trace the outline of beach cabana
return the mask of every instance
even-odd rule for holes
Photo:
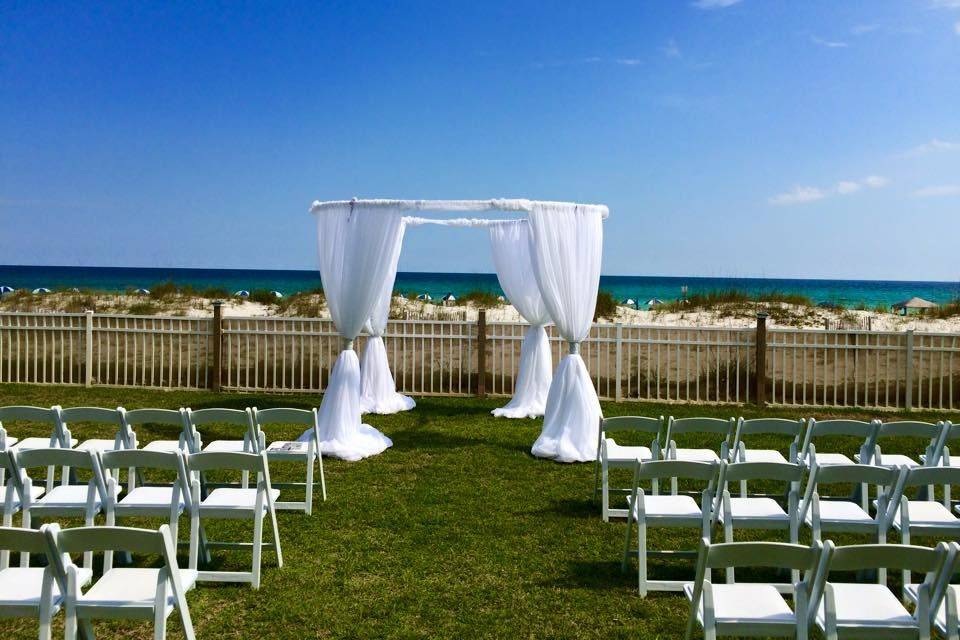
[[[595,460],[597,453],[596,431],[601,413],[598,398],[580,351],[580,344],[589,334],[597,298],[602,250],[602,222],[608,215],[607,206],[521,200],[412,201],[406,200],[350,200],[314,203],[311,210],[317,220],[320,273],[334,325],[343,339],[343,348],[334,365],[318,414],[321,450],[327,455],[354,460],[380,453],[393,444],[388,437],[361,421],[361,395],[365,396],[364,377],[391,382],[376,392],[397,395],[379,333],[371,333],[364,355],[363,368],[353,348],[355,339],[374,317],[385,322],[405,230],[427,224],[486,229],[489,233],[498,279],[507,297],[530,326],[521,345],[521,360],[512,401],[499,410],[510,417],[545,416],[543,428],[531,450],[534,455],[566,462]],[[525,213],[519,219],[427,218],[405,214],[412,211],[492,211]],[[570,347],[552,376],[549,343],[543,326],[553,321],[560,337]]]
[[[940,307],[936,303],[917,297],[912,298],[894,304],[892,307],[894,311],[906,315],[911,312],[923,313],[927,310]]]

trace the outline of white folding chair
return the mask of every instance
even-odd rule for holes
[[[902,543],[909,545],[915,536],[925,537],[940,541],[960,540],[960,520],[951,509],[951,485],[960,485],[960,468],[944,467],[915,467],[908,470],[904,484],[904,492],[892,517],[892,527],[900,533]],[[906,494],[906,490],[920,487],[918,499],[910,499]],[[934,489],[937,485],[942,487],[942,501],[936,501]],[[905,572],[903,578],[903,585],[909,584],[909,573]]]
[[[45,408],[30,406],[5,406],[0,408],[0,426],[6,433],[6,447],[10,449],[17,448],[21,450],[64,446],[68,448],[76,445],[76,441],[71,439],[60,419],[59,413],[60,407]],[[10,434],[11,425],[16,423],[27,423],[44,425],[50,429],[50,435],[42,437],[26,437],[18,439]]]
[[[880,423],[876,420],[870,422],[842,419],[817,421],[811,417],[806,431],[799,455],[800,463],[808,464],[811,451],[815,445],[814,438],[835,437],[857,438],[861,441],[857,452],[850,457],[843,453],[835,452],[828,452],[826,448],[816,445],[817,462],[821,466],[840,464],[848,465],[854,463],[854,458],[858,456],[865,461],[869,459]]]
[[[799,489],[805,468],[798,464],[771,462],[742,462],[734,463],[722,462],[720,473],[720,491],[715,510],[717,522],[724,528],[724,542],[733,543],[734,528],[752,530],[779,531],[786,532],[789,543],[797,544],[799,531]],[[785,484],[786,508],[770,496],[746,496],[732,497],[727,487],[728,482],[745,482],[749,480],[758,480]],[[799,580],[799,573],[795,571],[791,583],[775,585],[784,593],[791,592],[795,583]],[[734,570],[732,566],[726,575],[728,584],[734,583]]]
[[[21,496],[24,490],[25,473],[15,463],[13,451],[0,451],[0,471],[5,478],[4,488],[2,520],[0,518],[0,526],[11,527],[13,523],[13,516],[20,511],[22,504]],[[35,500],[42,496],[45,491],[44,486],[31,486],[31,498]],[[0,548],[0,566],[7,566],[8,558],[8,551]]]
[[[673,550],[649,550],[647,544],[648,530],[656,528],[687,528],[700,530],[700,537],[709,539],[711,534],[712,510],[719,467],[719,462],[695,462],[671,460],[636,462],[632,492],[628,499],[628,510],[624,549],[622,560],[622,570],[626,571],[629,558],[636,555],[638,562],[638,588],[641,596],[645,597],[648,591],[680,591],[688,580],[648,580],[647,555],[691,556],[696,552]],[[642,481],[666,478],[692,480],[705,487],[702,492],[700,505],[691,495],[678,495],[675,491],[669,495],[647,495],[640,486]],[[637,527],[637,548],[633,549],[631,544],[634,522]]]
[[[744,419],[742,417],[737,420],[737,424],[731,450],[731,461],[738,462],[757,462],[794,463],[798,461],[800,445],[804,432],[806,421],[802,419],[793,420],[777,418],[770,418]],[[787,436],[790,440],[786,457],[779,449],[756,449],[748,447],[745,438],[753,435],[770,435]]]
[[[923,466],[926,460],[934,460],[937,449],[945,438],[946,425],[942,422],[936,424],[927,422],[913,421],[880,422],[872,449],[867,454],[871,457],[865,460],[859,456],[855,458],[857,462],[864,462],[878,466],[905,467],[909,468]],[[922,453],[918,453],[914,456],[907,455],[900,453],[882,453],[882,443],[893,439],[899,439],[908,446],[917,439],[926,440],[926,444]]]
[[[610,509],[610,493],[625,494],[630,492],[629,488],[611,488],[609,480],[609,470],[614,469],[633,469],[637,460],[644,462],[663,458],[661,449],[660,436],[664,422],[663,415],[658,418],[631,416],[620,416],[599,419],[597,459],[595,465],[595,477],[594,500],[601,491],[603,520],[608,522],[610,517],[626,517],[627,509]],[[653,438],[649,447],[641,445],[628,445],[618,444],[610,435],[619,432],[628,432],[652,434]]]
[[[931,603],[939,603],[935,609],[931,606],[933,613],[932,624],[943,637],[955,640],[960,636],[960,630],[958,626],[960,603],[960,585],[950,584],[951,579],[960,567],[960,545],[956,542],[947,542],[948,555],[940,574],[939,580],[935,583],[930,599]],[[903,592],[905,602],[919,607],[921,585],[913,583],[904,583]],[[909,576],[909,572],[904,573]]]
[[[78,423],[90,423],[110,426],[115,432],[113,438],[89,438],[82,441],[76,448],[80,450],[106,451],[118,449],[135,449],[137,445],[135,434],[123,418],[124,408],[111,409],[95,407],[73,407],[60,410],[60,416],[64,427],[72,432],[76,432],[75,428],[71,429],[70,425]]]
[[[167,452],[186,451],[190,453],[198,453],[202,448],[202,443],[199,433],[193,429],[184,409],[175,410],[167,409],[145,408],[125,411],[124,419],[131,429],[144,425],[170,427],[177,430],[177,440],[155,440],[145,443],[141,448],[148,451],[160,451]]]
[[[45,532],[52,553],[59,554],[65,564],[66,583],[65,612],[65,639],[70,640],[78,638],[78,627],[88,639],[94,638],[93,620],[103,619],[154,620],[154,640],[166,638],[166,620],[174,610],[178,612],[186,639],[193,640],[195,635],[185,594],[196,585],[196,571],[179,569],[168,525],[161,525],[158,531],[123,527],[86,527],[63,530],[49,529]],[[104,552],[103,575],[85,591],[81,589],[80,570],[70,561],[69,554]],[[158,555],[163,559],[161,568],[132,567],[113,568],[111,555],[116,551],[143,554]]]
[[[15,466],[26,472],[21,496],[22,528],[30,528],[35,518],[82,517],[86,526],[92,526],[96,515],[101,513],[107,501],[107,490],[103,472],[99,465],[95,451],[59,448],[16,451],[14,457]],[[62,482],[36,500],[32,498],[32,481],[28,472],[31,468],[62,466],[64,470]],[[69,479],[76,468],[86,470],[91,478],[85,484],[70,484]],[[84,557],[84,568],[92,568],[92,554]],[[21,554],[21,566],[29,560]]]
[[[47,567],[9,567],[6,560],[0,559],[0,618],[30,618],[39,619],[39,640],[52,640],[52,619],[62,607],[66,591],[66,579],[50,552],[46,537],[46,530],[57,525],[44,525],[38,531],[0,526],[0,547],[4,559],[12,553],[44,555],[47,559]],[[79,568],[76,578],[78,582],[85,584],[90,581],[91,571]]]
[[[824,542],[824,553],[828,554],[827,577],[821,594],[811,601],[814,621],[827,640],[854,638],[914,639],[927,640],[931,637],[932,614],[941,603],[934,601],[935,587],[943,569],[948,563],[948,548],[946,543],[939,544],[936,549],[906,545],[878,544],[845,546],[834,548],[831,541]],[[841,582],[832,580],[829,571],[861,572],[875,569],[882,575],[889,569],[925,573],[925,579],[917,588],[917,605],[913,613],[909,612],[884,581],[873,583],[863,581]]]
[[[133,468],[140,472],[149,470],[176,474],[169,485],[136,486],[134,474],[129,474],[126,490],[121,497],[121,487],[117,478],[107,474],[107,498],[105,512],[107,526],[114,526],[120,517],[151,517],[168,519],[172,541],[177,544],[179,518],[189,507],[191,498],[190,481],[186,468],[185,453],[180,451],[174,452],[135,450],[117,450],[100,453],[100,465],[101,469],[124,468]]]
[[[948,420],[942,421],[944,431],[940,442],[935,448],[933,455],[933,461],[928,460],[925,455],[920,457],[926,466],[940,465],[960,467],[960,456],[951,455],[949,443],[960,439],[960,423],[954,424]]]
[[[770,542],[747,542],[712,544],[704,537],[698,556],[695,582],[684,584],[684,593],[691,603],[685,639],[691,640],[695,625],[701,627],[707,640],[731,636],[793,637],[802,640],[808,638],[809,599],[815,590],[821,551],[818,542],[811,546]],[[724,569],[730,574],[735,568],[784,568],[797,575],[804,571],[804,582],[796,581],[789,590],[794,604],[793,610],[781,593],[773,585],[758,583],[713,584],[710,579],[711,569]]]
[[[906,469],[897,469],[860,464],[818,466],[818,456],[813,454],[804,497],[800,506],[800,520],[812,529],[813,540],[822,540],[822,533],[854,533],[868,535],[876,539],[879,544],[885,543],[895,505],[899,504],[908,473]],[[821,499],[820,487],[830,485],[873,485],[884,488],[874,506],[874,515],[870,515],[870,508],[865,491],[859,503],[852,499]],[[885,569],[881,568],[881,577],[885,579]]]
[[[319,432],[316,409],[308,410],[292,408],[274,408],[259,410],[255,407],[251,409],[257,430],[258,449],[266,452],[268,462],[294,462],[306,465],[306,482],[273,482],[273,487],[278,489],[305,488],[305,501],[295,501],[277,502],[275,506],[280,510],[301,510],[310,515],[312,511],[314,484],[314,465],[319,462],[320,487],[323,501],[326,501],[326,489],[322,458],[319,446]],[[275,440],[267,444],[265,429],[276,425],[295,425],[299,427],[306,427],[311,435],[307,441],[298,441]]]
[[[725,419],[704,417],[676,418],[670,416],[668,420],[665,441],[667,448],[666,459],[699,462],[718,462],[722,459],[728,459],[735,423],[734,418]],[[718,444],[717,448],[677,448],[675,437],[683,434],[710,434],[722,436],[722,440]]]
[[[216,408],[201,409],[195,411],[188,408],[185,411],[191,431],[199,432],[198,426],[225,426],[232,427],[234,431],[242,431],[242,439],[216,439],[203,446],[202,452],[233,452],[256,453],[258,449],[257,437],[251,409],[240,410],[236,409]],[[245,469],[241,474],[241,483],[215,483],[209,486],[227,486],[249,488],[249,474]],[[202,485],[205,492],[206,488],[205,480]]]
[[[207,541],[208,548],[251,548],[253,556],[251,572],[209,571],[198,572],[200,581],[250,582],[254,589],[260,588],[261,554],[263,548],[273,549],[276,554],[278,568],[283,564],[279,533],[276,517],[275,502],[281,493],[271,486],[266,453],[202,452],[188,457],[188,471],[202,473],[214,470],[242,470],[255,473],[258,480],[256,488],[216,488],[205,498],[201,499],[199,481],[194,477],[191,484],[193,508],[191,514],[190,568],[196,570],[200,543],[201,519],[230,519],[253,520],[254,534],[252,543]],[[270,518],[274,543],[262,543],[263,521],[266,516]]]

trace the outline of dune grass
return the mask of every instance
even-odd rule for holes
[[[679,594],[656,594],[641,600],[636,593],[635,564],[627,574],[619,570],[625,525],[621,522],[603,523],[592,497],[593,465],[564,465],[532,458],[528,452],[542,422],[497,420],[488,413],[504,399],[419,398],[417,410],[394,416],[369,416],[367,421],[390,435],[395,445],[382,455],[356,463],[326,460],[329,501],[317,504],[312,517],[285,511],[279,516],[285,565],[277,570],[273,553],[266,551],[262,586],[258,593],[245,586],[204,584],[188,595],[198,638],[518,638],[682,638],[688,608]],[[258,395],[0,385],[0,405],[20,404],[76,406],[175,407],[315,406],[317,395]],[[603,406],[607,414],[805,417],[810,412],[734,407],[612,403]],[[99,637],[148,638],[150,625],[132,622],[98,622]],[[35,622],[0,619],[0,637],[13,640],[37,637]],[[250,539],[250,526],[236,523],[211,523],[207,531],[220,538]],[[215,561],[223,570],[249,567],[249,554],[215,551]],[[650,544],[695,546],[697,534],[652,534]],[[655,563],[650,570],[686,575],[683,562],[666,568]],[[90,425],[71,425],[75,436],[85,439],[96,432]],[[292,477],[294,470],[274,465],[274,478]],[[140,441],[170,436],[141,429]],[[233,436],[225,430],[204,433],[205,439]],[[178,623],[171,618],[171,637],[181,637]],[[941,419],[947,415],[915,414],[917,419]],[[833,415],[873,417],[864,413],[844,412]],[[183,519],[181,539],[185,539],[189,521]],[[23,429],[12,436],[40,435]],[[62,613],[54,633],[61,633]],[[293,431],[275,437],[296,437]]]

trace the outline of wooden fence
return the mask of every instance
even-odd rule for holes
[[[653,400],[671,402],[753,403],[787,406],[952,409],[960,404],[960,334],[831,330],[767,329],[759,319],[757,328],[660,327],[600,323],[593,326],[580,351],[601,398],[613,400]],[[342,343],[330,320],[307,318],[220,318],[219,309],[213,318],[130,316],[125,315],[0,313],[0,382],[217,389],[242,391],[323,392]],[[483,313],[479,322],[456,320],[390,320],[384,340],[399,391],[415,395],[511,395],[518,369],[525,324],[487,322]],[[568,349],[551,326],[548,330],[555,364]],[[366,337],[356,340],[356,349],[362,353]],[[758,365],[766,374],[756,377]]]

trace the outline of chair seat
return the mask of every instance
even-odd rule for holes
[[[30,491],[31,495],[31,502],[35,502],[39,498],[45,493],[45,486],[41,485],[31,485]],[[12,508],[14,512],[22,506],[18,495],[15,491],[12,503]]]
[[[158,576],[161,569],[145,568],[115,568],[108,571],[85,593],[78,598],[78,609],[82,611],[83,607],[128,608],[154,608]],[[197,571],[179,569],[181,583],[185,592],[193,588],[197,578]],[[173,608],[175,600],[172,591],[168,588],[166,606],[168,611]]]
[[[13,437],[8,435],[5,439],[6,448],[7,447],[12,447],[18,442],[18,438]]]
[[[740,584],[712,584],[715,619],[718,625],[749,623],[761,624],[780,623],[791,626],[797,622],[793,611],[782,596],[773,585],[740,583]],[[688,600],[692,600],[694,585],[689,583],[683,586],[683,590]],[[703,623],[702,601],[698,605],[697,620]]]
[[[883,454],[882,452],[879,465],[874,459],[873,464],[884,467],[905,467],[912,468],[921,466],[920,463],[905,455],[899,454]],[[861,463],[861,456],[858,454],[854,456],[857,463]],[[819,454],[818,459],[819,462]]]
[[[31,567],[25,568],[15,567],[0,570],[0,607],[38,607],[40,602],[44,567]],[[78,577],[81,585],[89,583],[92,576],[92,571],[85,569],[78,569]],[[54,579],[52,592],[56,604],[61,600],[59,586]]]
[[[267,456],[271,458],[281,458],[285,457],[296,458],[302,458],[307,456],[309,443],[304,441],[277,441],[270,443],[266,450]]]
[[[651,449],[645,446],[632,446],[620,445],[611,439],[606,439],[607,454],[607,458],[610,462],[619,463],[632,463],[638,459],[642,461],[648,461],[653,459],[653,455]]]
[[[788,462],[786,458],[780,451],[774,450],[757,450],[745,449],[742,453],[740,461],[747,462],[759,462],[784,463]]]
[[[817,464],[821,466],[832,465],[844,465],[855,464],[854,461],[845,455],[840,453],[825,453],[817,452],[815,456]]]
[[[677,495],[650,495],[644,497],[645,512],[647,519],[656,518],[673,518],[702,519],[702,511],[696,502],[691,496]],[[638,517],[638,512],[632,504],[632,495],[627,495],[627,501],[633,510],[634,518]]]
[[[907,628],[916,626],[916,622],[897,597],[885,585],[865,583],[831,583],[835,594],[837,625],[878,628]],[[818,626],[824,629],[824,603],[822,600],[815,618]]]
[[[94,451],[106,452],[107,451],[113,451],[117,449],[116,444],[114,439],[87,439],[77,446],[77,450]]]
[[[713,449],[693,449],[679,448],[675,450],[675,460],[701,462],[713,462],[721,460],[718,455]]]
[[[40,449],[50,447],[50,437],[28,437],[21,440],[16,444],[15,448],[20,451]],[[71,446],[76,447],[78,442],[77,438],[71,438]]]
[[[88,495],[88,489],[87,485],[58,485],[39,499],[35,505],[47,508],[85,508],[87,503]],[[98,492],[95,489],[94,504],[95,509],[101,508],[101,500]]]
[[[165,509],[168,513],[173,497],[173,488],[161,486],[141,486],[135,488],[127,494],[119,501],[118,506],[133,509]],[[179,509],[186,507],[182,493],[178,496]]]
[[[224,509],[251,510],[255,508],[257,489],[251,488],[246,489],[240,488],[217,488],[212,491],[205,500],[201,502],[201,512],[205,509]],[[280,496],[280,490],[271,488],[271,496],[275,502]],[[263,508],[265,512],[267,507],[265,502]]]
[[[874,519],[862,509],[860,505],[847,501],[829,501],[821,500],[819,505],[820,507],[820,518],[821,524],[857,524],[870,525],[875,524]],[[808,525],[812,523],[812,509],[809,509],[805,517],[805,521]]]
[[[924,500],[908,501],[910,527],[931,527],[956,528],[960,525],[960,519],[953,515],[948,508],[939,502]],[[900,509],[898,509],[893,520],[893,526],[899,530],[901,526]]]
[[[147,451],[166,452],[176,453],[182,450],[187,451],[189,450],[185,442],[181,447],[181,443],[177,440],[160,440],[150,442],[143,446],[142,449]]]
[[[731,516],[734,521],[740,520],[745,521],[753,520],[760,521],[781,521],[785,524],[789,523],[790,518],[777,501],[766,496],[765,497],[730,498],[730,510]],[[720,522],[724,522],[724,513],[722,508],[717,515]]]
[[[241,440],[217,440],[211,442],[203,448],[203,451],[208,452],[245,452],[245,443]]]

